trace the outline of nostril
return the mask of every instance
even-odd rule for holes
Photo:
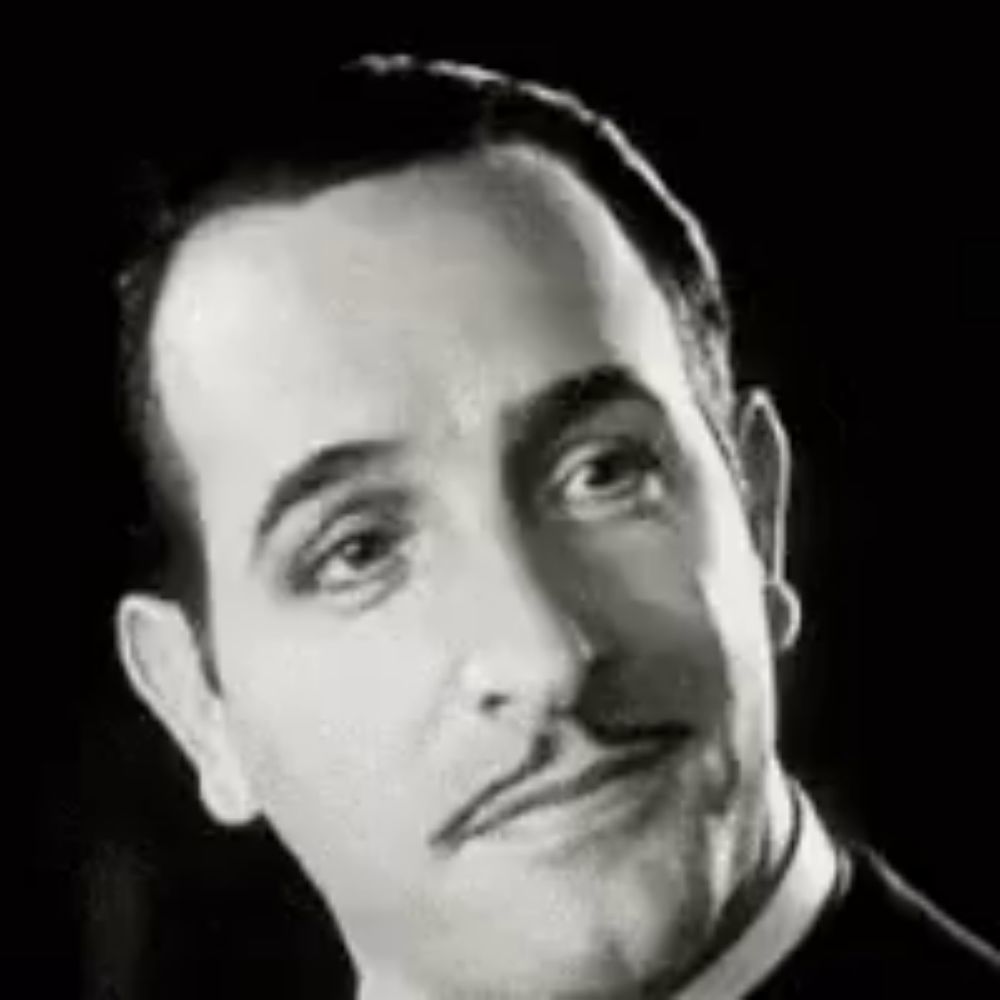
[[[485,692],[480,699],[480,708],[483,713],[490,715],[494,715],[506,706],[510,700],[508,696],[498,692]]]

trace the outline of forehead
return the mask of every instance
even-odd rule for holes
[[[505,148],[338,186],[293,205],[261,205],[235,210],[204,223],[182,246],[167,281],[154,324],[156,371],[168,420],[199,486],[214,474],[253,461],[261,475],[276,473],[297,452],[339,439],[410,436],[436,439],[469,433],[502,403],[532,394],[549,380],[613,360],[645,365],[676,388],[681,364],[668,310],[638,254],[604,205],[565,166],[529,149]]]

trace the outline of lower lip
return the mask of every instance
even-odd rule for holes
[[[609,832],[617,833],[640,825],[653,809],[665,784],[669,772],[681,748],[676,747],[670,751],[636,764],[636,768],[611,778],[591,790],[571,799],[555,803],[540,805],[480,834],[477,840],[509,848],[524,848],[536,851],[569,847]]]

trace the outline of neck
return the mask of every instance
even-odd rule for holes
[[[750,923],[765,904],[783,875],[795,843],[798,819],[788,778],[775,761],[766,778],[764,802],[764,816],[760,841],[747,862],[746,874],[723,911],[713,952],[726,947]]]
[[[742,855],[734,861],[744,873],[722,908],[707,947],[680,976],[673,975],[669,984],[659,983],[648,992],[650,996],[668,995],[696,978],[736,941],[761,913],[781,881],[793,852],[798,832],[798,817],[789,780],[776,760],[766,776],[762,808],[761,832],[756,841],[746,846]]]

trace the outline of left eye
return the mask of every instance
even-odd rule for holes
[[[557,468],[554,486],[556,502],[563,508],[576,513],[599,515],[609,512],[613,513],[659,499],[662,494],[663,481],[661,465],[657,456],[648,444],[628,441],[605,441],[584,445],[568,454]]]

